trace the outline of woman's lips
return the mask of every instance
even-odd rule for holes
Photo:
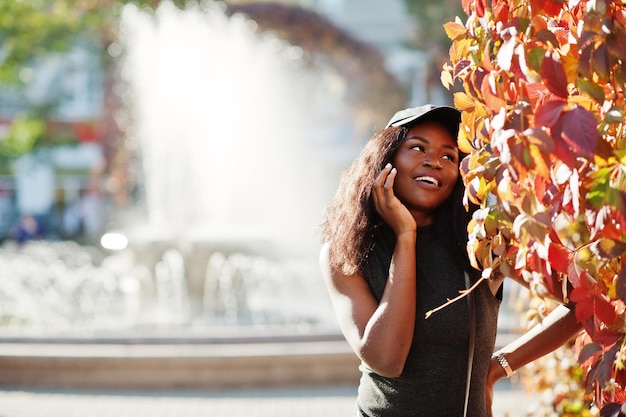
[[[414,178],[415,181],[420,183],[426,185],[438,188],[440,187],[440,180],[437,178],[433,176],[423,175],[424,176],[419,176]]]

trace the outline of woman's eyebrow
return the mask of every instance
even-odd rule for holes
[[[413,140],[421,142],[423,142],[426,144],[430,144],[430,141],[422,136],[414,135],[415,136],[410,136],[406,137],[405,141]],[[459,152],[458,147],[449,144],[445,144],[441,147],[446,148],[458,153]]]

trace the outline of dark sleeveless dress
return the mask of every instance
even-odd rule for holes
[[[464,270],[452,258],[442,242],[438,238],[434,226],[426,226],[418,229],[416,249],[417,313],[413,342],[402,374],[396,378],[386,378],[375,373],[363,362],[360,367],[362,372],[357,399],[357,415],[372,417],[422,417],[462,417],[465,399],[469,344],[469,307],[466,297],[435,313],[428,319],[423,318],[426,312],[441,305],[465,288]],[[493,296],[486,281],[473,291],[476,310],[476,336],[468,417],[486,417],[485,386],[489,363],[494,348],[500,299]],[[362,271],[375,297],[380,300],[384,291],[396,238],[392,233],[386,235],[382,242],[375,247]]]

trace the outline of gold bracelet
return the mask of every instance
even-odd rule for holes
[[[497,360],[504,370],[507,378],[512,376],[514,374],[514,370],[511,367],[503,353],[499,352],[494,353],[493,357]]]

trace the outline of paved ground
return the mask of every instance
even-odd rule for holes
[[[35,391],[5,390],[0,391],[0,417],[192,417],[342,417],[350,417],[353,409],[355,388],[331,388],[231,391],[215,393],[197,392],[153,392],[131,393],[62,391]],[[496,391],[494,407],[494,417],[526,417],[524,411],[529,403],[529,397],[520,391],[506,386],[499,386]]]

